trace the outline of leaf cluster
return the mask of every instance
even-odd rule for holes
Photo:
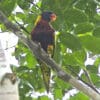
[[[79,73],[80,73],[81,69],[88,71],[90,75],[91,79],[93,83],[97,88],[100,87],[100,79],[98,75],[98,71],[100,60],[99,54],[100,52],[100,14],[99,9],[100,11],[100,5],[99,0],[87,0],[40,0],[36,2],[35,0],[0,0],[0,8],[5,14],[13,23],[17,24],[16,21],[20,23],[29,33],[25,32],[26,31],[21,29],[25,35],[29,37],[35,22],[37,16],[43,11],[47,11],[47,10],[55,12],[57,15],[57,19],[52,25],[55,29],[56,30],[60,32],[60,33],[57,37],[55,52],[54,59],[57,63],[61,65],[64,70],[77,78]],[[19,41],[15,50],[15,51],[14,55],[19,62],[19,67],[14,69],[20,79],[20,83],[19,87],[21,100],[35,100],[35,98],[32,98],[31,95],[32,91],[40,92],[40,93],[45,91],[42,78],[41,75],[40,67],[37,62],[34,56],[32,56],[31,51],[24,45]],[[59,99],[60,100],[61,100],[66,93],[67,89],[68,91],[74,88],[69,85],[71,84],[65,84],[64,82],[57,78],[54,72],[52,72],[52,79],[50,79],[54,82],[51,84],[51,92],[53,93],[55,100]],[[77,93],[79,94],[70,97],[70,100],[82,100],[82,97],[84,97],[84,100],[89,100],[89,98],[85,96],[81,93]],[[95,56],[94,63],[91,65],[85,65],[86,60],[89,58],[93,59]],[[44,95],[43,96],[39,96],[37,100],[49,100],[50,98]],[[80,76],[84,81],[88,82],[87,77],[84,73]],[[7,31],[3,24],[0,23],[0,27],[2,31]],[[19,8],[17,11],[14,9]]]

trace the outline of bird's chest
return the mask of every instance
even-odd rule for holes
[[[34,40],[40,43],[42,44],[40,45],[46,45],[53,44],[54,40],[54,34],[52,33],[40,32],[42,33],[37,34],[34,36]]]
[[[38,26],[37,26],[33,33],[33,39],[36,41],[41,43],[45,43],[45,41],[48,45],[48,43],[51,44],[53,42],[54,38],[54,29],[50,28],[52,27],[48,25],[49,26],[44,25],[46,26],[40,25]]]
[[[46,26],[42,25],[41,27],[41,25],[37,25],[33,31],[32,34],[32,40],[40,43],[42,48],[43,48],[46,52],[47,50],[48,45],[54,45],[54,39],[55,41],[54,37],[55,39],[54,30],[51,26],[47,25],[48,26],[44,25]]]

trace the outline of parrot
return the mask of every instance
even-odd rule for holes
[[[55,43],[55,31],[51,24],[51,22],[54,22],[55,21],[57,16],[56,15],[54,12],[50,11],[45,11],[41,13],[37,18],[33,29],[31,33],[31,37],[32,41],[33,41],[40,44],[41,47],[52,59],[54,55]],[[38,60],[38,61],[40,65],[41,71],[43,78],[44,83],[47,93],[48,93],[50,88],[50,84],[51,70],[46,63],[43,62]]]

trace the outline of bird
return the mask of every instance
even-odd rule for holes
[[[54,55],[55,43],[55,29],[52,27],[51,22],[54,22],[55,21],[57,16],[56,15],[54,12],[50,11],[45,11],[41,13],[37,18],[33,29],[31,33],[31,38],[34,42],[39,43],[42,49],[43,49],[52,59]],[[50,88],[50,84],[51,70],[46,63],[43,62],[38,60],[38,62],[39,62],[42,74],[44,83],[47,93],[48,93]]]

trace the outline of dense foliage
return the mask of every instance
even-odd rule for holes
[[[49,10],[55,12],[57,15],[57,20],[53,23],[52,24],[55,29],[59,32],[59,35],[57,35],[56,43],[56,47],[54,59],[57,63],[61,65],[64,70],[75,77],[79,74],[80,70],[83,69],[89,72],[89,74],[94,85],[98,88],[100,87],[100,79],[98,75],[98,70],[100,62],[100,56],[99,58],[100,48],[100,11],[100,5],[99,0],[38,0],[0,0],[0,10],[2,10],[8,18],[10,21],[14,23],[20,27],[20,25],[16,23],[16,21],[26,28],[25,29],[29,32],[25,32],[25,30],[21,29],[22,32],[29,37],[35,22],[36,17],[41,13],[41,11]],[[32,54],[30,50],[23,44],[22,44],[19,39],[14,55],[19,62],[19,67],[18,68],[14,67],[14,70],[20,79],[19,89],[20,95],[21,100],[50,100],[50,98],[44,94],[44,95],[38,97],[37,99],[33,97],[31,97],[32,92],[39,92],[41,93],[45,91],[44,84],[42,78],[40,69],[35,58]],[[52,76],[51,80],[53,81],[51,84],[51,91],[53,95],[55,100],[62,100],[63,96],[69,91],[73,89],[70,84],[67,84],[58,78],[54,72],[52,72]],[[76,95],[72,96],[71,96],[69,100],[90,100],[87,96],[80,92],[79,91]],[[95,58],[93,64],[91,65],[86,65],[85,62],[88,58]],[[80,76],[84,81],[88,82],[87,77],[84,73]],[[3,32],[7,31],[3,24],[0,24],[0,27]],[[16,7],[22,9],[20,10],[15,11]]]

